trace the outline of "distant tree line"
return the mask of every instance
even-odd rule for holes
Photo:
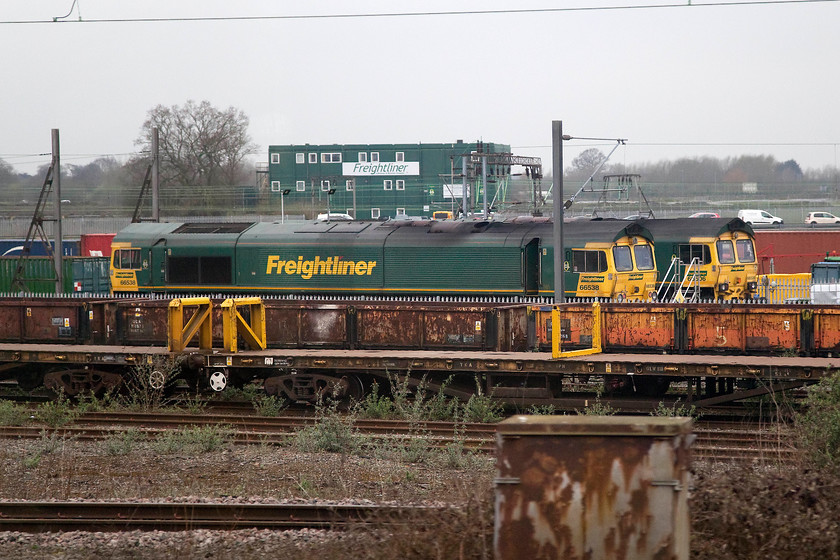
[[[712,157],[682,158],[675,160],[663,160],[653,163],[627,165],[607,162],[598,172],[596,180],[605,174],[635,173],[641,175],[643,182],[675,185],[729,183],[738,184],[749,182],[771,184],[785,183],[791,185],[804,182],[819,182],[834,183],[838,178],[838,170],[832,166],[827,166],[822,169],[803,171],[798,163],[793,159],[781,162],[768,155],[748,155],[721,159]],[[571,165],[565,169],[564,180],[584,182],[607,157],[601,150],[594,148],[584,151],[572,160]]]

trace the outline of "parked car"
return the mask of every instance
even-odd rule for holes
[[[784,220],[763,210],[750,209],[743,209],[738,212],[738,218],[751,225],[759,224],[782,225]]]
[[[804,222],[811,225],[829,223],[833,224],[840,223],[840,218],[830,213],[826,212],[812,212],[808,214]]]
[[[691,218],[718,218],[721,216],[717,213],[711,212],[698,212],[688,216]]]

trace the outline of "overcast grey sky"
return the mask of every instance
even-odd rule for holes
[[[261,147],[255,161],[266,161],[269,144],[441,142],[482,140],[510,144],[517,155],[538,156],[550,167],[551,120],[562,120],[566,135],[629,139],[611,160],[629,164],[687,157],[771,154],[781,161],[795,159],[805,170],[837,166],[840,140],[840,1],[758,2],[687,0],[681,4],[642,0],[444,0],[336,1],[200,0],[3,0],[0,4],[0,46],[3,58],[0,94],[0,157],[22,172],[33,173],[48,157],[51,129],[60,128],[62,163],[83,164],[107,154],[123,160],[138,148],[134,144],[148,111],[154,106],[206,100],[221,109],[233,106],[248,114],[252,138]],[[281,17],[509,10],[514,12],[370,17]],[[595,146],[608,153],[611,144],[575,140],[566,144],[566,165],[582,150]],[[123,21],[133,19],[244,17],[259,19],[200,21]]]

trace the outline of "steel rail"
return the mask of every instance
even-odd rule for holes
[[[145,530],[178,531],[200,529],[232,530],[249,528],[268,529],[342,529],[352,524],[362,524],[374,521],[384,523],[400,522],[408,516],[443,510],[450,506],[414,506],[335,504],[261,504],[215,503],[81,502],[0,502],[0,531],[43,532],[70,531],[120,531]]]
[[[38,439],[48,435],[83,441],[98,441],[113,437],[117,437],[127,431],[125,427],[112,427],[94,426],[88,427],[74,426],[54,428],[46,428],[42,426],[0,426],[0,438],[13,439]],[[367,436],[373,442],[381,442],[385,441],[398,443],[422,436],[432,448],[441,448],[458,443],[468,450],[490,452],[495,449],[495,441],[490,438],[470,438],[431,436],[421,433],[392,434],[371,434]],[[293,436],[293,432],[234,431],[230,435],[230,441],[235,444],[252,445],[250,444],[268,445],[288,443],[289,438]],[[170,430],[165,428],[142,428],[141,433],[147,437],[153,438]]]

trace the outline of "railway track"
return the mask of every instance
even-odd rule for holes
[[[272,418],[255,416],[208,414],[199,415],[170,413],[126,413],[99,412],[82,414],[72,425],[50,429],[39,426],[0,426],[0,437],[34,439],[42,437],[45,432],[79,440],[99,440],[114,436],[130,429],[139,430],[148,437],[154,437],[168,430],[196,427],[224,427],[229,429],[231,441],[238,444],[281,444],[297,431],[307,426],[314,426],[318,420],[313,417],[298,417],[292,416]],[[442,447],[457,441],[469,450],[488,452],[495,448],[495,426],[490,424],[456,424],[449,422],[423,422],[413,423],[397,420],[370,420],[358,419],[353,421],[353,427],[360,433],[378,441],[414,437],[424,437],[433,446]]]
[[[128,430],[139,430],[150,439],[170,430],[197,427],[224,427],[230,430],[229,440],[236,444],[283,444],[298,430],[317,424],[316,417],[290,416],[271,418],[238,414],[201,414],[110,412],[97,412],[80,415],[72,425],[51,429],[40,426],[0,426],[0,438],[38,439],[46,433],[82,441],[94,441],[116,436]],[[694,429],[696,439],[691,449],[696,459],[718,461],[758,461],[769,460],[789,462],[795,459],[797,452],[789,443],[791,432],[784,426],[775,424],[763,425],[715,421],[705,424],[701,421]],[[457,442],[467,449],[479,452],[492,453],[496,447],[496,427],[492,424],[457,424],[450,422],[410,422],[403,420],[381,420],[355,419],[352,425],[357,432],[376,441],[396,440],[419,437],[426,438],[432,447],[443,447]]]
[[[251,528],[264,529],[342,529],[352,524],[399,522],[407,517],[438,510],[442,506],[401,506],[316,503],[311,504],[172,503],[101,502],[0,502],[0,531],[41,532],[74,531],[120,531],[143,530],[178,531],[202,529],[230,530]]]

